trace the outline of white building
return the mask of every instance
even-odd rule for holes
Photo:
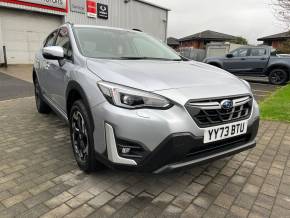
[[[148,33],[160,39],[165,41],[167,36],[168,9],[162,7],[143,0],[0,0],[0,63],[1,61],[1,55],[3,61],[2,47],[5,46],[7,51],[7,60],[8,64],[25,64],[33,62],[34,54],[48,34],[54,29],[66,22],[71,22],[77,24],[88,24],[97,25],[118,27],[130,29],[138,29]]]

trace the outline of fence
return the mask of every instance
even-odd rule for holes
[[[185,57],[189,59],[202,62],[206,56],[206,50],[202,49],[186,48],[180,48],[180,54]]]
[[[180,54],[185,57],[189,59],[202,62],[205,58],[212,57],[220,57],[224,56],[231,51],[242,46],[242,45],[230,43],[212,42],[206,45],[206,49],[197,49],[190,47],[184,47],[180,48]]]

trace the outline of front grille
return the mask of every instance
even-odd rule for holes
[[[198,126],[202,128],[219,125],[242,120],[249,118],[252,110],[252,105],[253,101],[252,97],[248,96],[241,96],[239,97],[221,98],[208,100],[196,101],[189,101],[185,106],[187,110]],[[233,107],[229,109],[222,109],[222,102],[225,100],[231,100],[233,103]]]

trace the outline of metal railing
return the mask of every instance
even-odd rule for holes
[[[6,46],[3,46],[2,49],[2,55],[0,55],[0,57],[1,58],[3,62],[1,63],[0,61],[0,66],[3,66],[7,68],[8,67],[7,58]],[[1,57],[2,56],[3,54],[3,57]]]

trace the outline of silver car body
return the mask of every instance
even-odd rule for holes
[[[67,99],[70,87],[77,84],[83,91],[93,118],[94,127],[94,146],[96,153],[103,156],[112,165],[138,166],[137,162],[131,159],[123,158],[118,155],[116,144],[116,138],[127,140],[137,143],[145,147],[149,154],[155,151],[166,138],[172,135],[180,133],[188,133],[197,138],[202,138],[204,134],[204,128],[199,127],[190,115],[185,105],[191,100],[217,99],[215,98],[225,99],[238,96],[250,96],[253,100],[251,115],[247,118],[249,127],[259,120],[259,110],[250,88],[244,81],[223,70],[206,64],[193,61],[170,61],[148,60],[115,60],[87,58],[80,53],[71,24],[65,24],[68,29],[73,53],[73,62],[66,61],[62,67],[57,60],[47,60],[42,55],[42,48],[37,55],[34,66],[41,88],[43,96],[50,106],[68,122]],[[161,110],[146,108],[133,110],[117,107],[109,103],[97,86],[98,81],[105,81],[158,94],[173,102],[174,106],[166,110]],[[216,154],[211,157],[203,157],[203,159],[181,160],[176,163],[167,163],[153,170],[157,173],[189,165],[229,154],[236,153],[230,149]],[[253,148],[255,133],[250,142],[243,144],[236,151],[245,150],[240,148]],[[109,28],[105,27],[86,26],[92,28]],[[79,24],[75,27],[84,27]],[[161,153],[158,158],[162,159]]]

